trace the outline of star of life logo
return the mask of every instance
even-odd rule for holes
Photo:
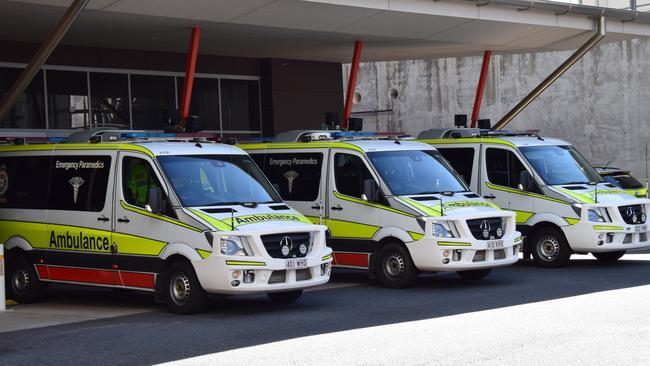
[[[289,194],[291,194],[294,180],[299,177],[299,174],[296,172],[292,170],[284,173],[283,176],[287,179],[288,183],[288,188]]]
[[[76,205],[77,201],[79,189],[85,182],[85,180],[79,176],[75,176],[69,180],[69,182],[73,188],[73,200]]]

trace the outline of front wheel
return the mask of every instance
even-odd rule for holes
[[[610,252],[592,253],[592,254],[598,261],[606,263],[611,263],[616,261],[626,254],[626,251],[613,251],[615,252]]]
[[[379,280],[384,286],[391,288],[402,288],[410,286],[415,282],[418,273],[406,248],[396,243],[391,243],[386,245],[379,251],[378,255],[377,268],[376,272]]]
[[[480,280],[486,277],[491,271],[491,269],[478,269],[476,270],[458,271],[457,274],[464,280],[473,281]]]
[[[532,236],[531,241],[533,259],[538,266],[549,268],[563,266],[567,264],[571,255],[571,250],[565,237],[561,230],[551,227],[546,227],[539,230]]]
[[[23,255],[9,257],[7,263],[7,270],[6,287],[8,291],[8,297],[19,303],[25,304],[40,301],[44,296],[43,284],[38,277],[33,264]]]
[[[294,302],[302,295],[303,291],[304,290],[294,290],[296,291],[278,292],[268,293],[267,295],[272,301],[282,303],[290,303]]]
[[[194,270],[190,264],[186,262],[180,261],[170,265],[165,275],[166,281],[165,292],[166,304],[171,312],[179,314],[190,314],[199,312],[204,308],[207,297],[197,278]]]

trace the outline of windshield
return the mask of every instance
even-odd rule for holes
[[[468,191],[467,187],[438,151],[434,150],[413,150],[409,151],[368,152],[368,157],[381,177],[395,195],[412,195],[437,193],[450,191],[455,192]]]
[[[547,185],[586,184],[593,182],[603,182],[602,178],[588,162],[571,146],[559,146],[550,145],[546,146],[539,146],[521,147],[519,148],[527,160],[541,177]]]
[[[269,203],[282,201],[250,157],[246,155],[186,155],[184,156],[162,156],[158,158],[163,170],[168,178],[184,206],[208,206],[250,203]]]

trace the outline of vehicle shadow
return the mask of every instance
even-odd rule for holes
[[[513,266],[495,270],[484,280],[472,282],[461,280],[455,273],[447,273],[421,276],[413,287],[399,290],[383,288],[375,281],[368,279],[367,272],[337,269],[333,273],[331,287],[307,292],[294,304],[280,304],[271,302],[264,296],[244,296],[213,300],[204,313],[188,316],[171,315],[151,301],[151,312],[140,314],[30,330],[4,333],[0,340],[0,351],[9,341],[17,353],[24,349],[30,351],[6,360],[0,355],[0,362],[34,363],[45,360],[38,355],[45,354],[48,361],[56,363],[105,363],[108,359],[113,364],[150,364],[312,335],[461,314],[650,284],[650,260],[624,260],[611,264],[605,264],[589,259],[573,260],[566,268],[544,269],[536,267],[529,261],[521,261]],[[141,306],[145,300],[142,295],[111,293],[102,298],[117,306]],[[102,340],[103,347],[96,347],[88,354],[85,338]],[[76,295],[66,293],[66,301],[74,301]],[[76,353],[84,357],[69,357]]]

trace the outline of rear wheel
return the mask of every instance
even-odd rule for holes
[[[472,281],[480,280],[486,277],[491,271],[491,269],[476,269],[478,270],[458,271],[457,273],[463,280],[467,280]]]
[[[626,251],[613,251],[615,252],[610,252],[592,253],[593,256],[598,259],[598,261],[606,263],[611,263],[616,261],[622,257],[624,254],[625,256]]]
[[[535,263],[540,266],[549,268],[554,267],[560,267],[567,264],[571,255],[571,250],[563,233],[559,229],[552,227],[544,227],[533,234],[531,242],[532,247],[531,250]]]
[[[303,291],[304,290],[296,290],[294,291],[280,292],[268,293],[267,295],[272,301],[282,303],[290,303],[294,302],[302,295]]]
[[[389,243],[382,248],[378,253],[378,257],[376,273],[379,280],[384,286],[391,288],[403,288],[412,285],[416,280],[418,273],[407,250],[402,246],[396,243]]]
[[[171,264],[167,270],[165,276],[166,280],[165,293],[166,302],[167,306],[171,312],[179,314],[188,314],[200,312],[204,308],[206,301],[206,295],[197,278],[194,270],[190,264],[186,262],[180,261]]]
[[[41,300],[44,296],[43,284],[38,277],[33,264],[24,255],[11,255],[7,261],[7,267],[6,287],[8,291],[8,297],[19,303],[32,303]]]

